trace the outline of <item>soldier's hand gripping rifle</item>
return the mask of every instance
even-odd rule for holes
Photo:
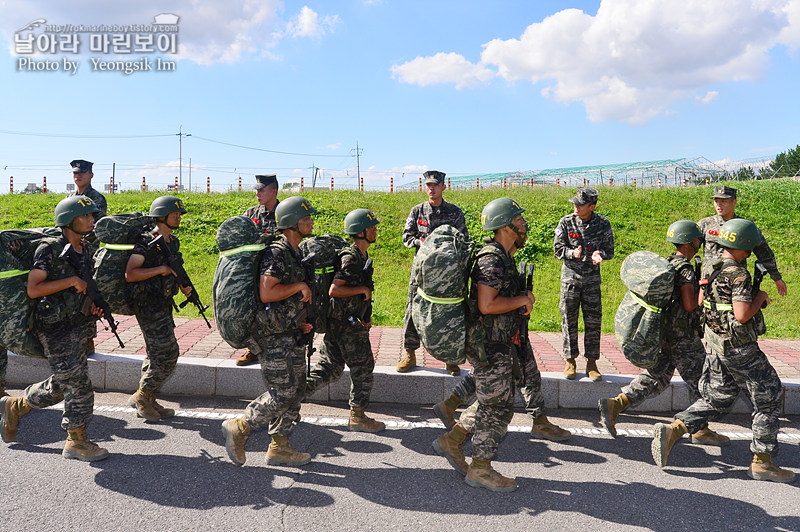
[[[114,319],[109,305],[103,297],[92,276],[85,264],[81,259],[80,255],[69,242],[63,249],[59,257],[70,265],[77,272],[79,277],[86,283],[86,291],[83,308],[81,309],[84,315],[90,316],[92,303],[102,311],[103,317],[107,323],[108,327],[117,339],[121,348],[125,347],[117,331],[118,322]]]
[[[365,286],[373,293],[373,298],[363,301],[358,318],[362,324],[372,322],[373,301],[374,297],[374,288],[373,273],[374,271],[372,258],[368,258],[365,263],[363,269],[363,277]]]
[[[190,303],[194,304],[210,329],[211,325],[204,313],[210,307],[201,303],[196,289],[190,279],[183,265],[184,263],[183,259],[172,251],[169,246],[164,240],[162,235],[157,235],[148,245],[148,247],[154,247],[161,253],[167,265],[176,273],[178,284],[184,287],[191,287],[191,292],[182,303],[178,304],[178,308],[182,309]]]
[[[752,296],[755,297],[761,290],[761,284],[765,275],[767,274],[767,269],[759,259],[755,263],[754,268],[753,285]],[[767,303],[765,300],[762,304],[761,308],[767,308]]]

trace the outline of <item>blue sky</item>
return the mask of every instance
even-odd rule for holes
[[[362,148],[361,169],[367,188],[387,189],[392,175],[396,186],[415,180],[426,169],[440,169],[451,176],[701,156],[721,163],[769,157],[800,144],[800,104],[796,95],[800,81],[800,0],[610,0],[583,2],[379,0],[280,2],[274,0],[101,2],[78,0],[60,5],[39,0],[0,0],[0,102],[0,193],[8,190],[8,176],[14,176],[16,190],[47,175],[49,189],[63,191],[71,176],[68,162],[75,157],[95,161],[95,184],[106,183],[113,163],[123,189],[139,187],[143,174],[151,185],[163,187],[178,175],[179,131],[193,135],[182,139],[183,183],[188,186],[190,158],[193,186],[204,189],[207,175],[216,191],[237,185],[239,175],[248,187],[257,173],[277,173],[281,182],[310,180],[312,166],[322,167],[326,185],[332,175],[340,186],[355,187],[355,144]],[[23,56],[16,53],[14,34],[34,20],[45,19],[47,24],[149,24],[160,12],[179,15],[178,54],[105,54],[87,51]],[[91,57],[105,61],[175,60],[176,71],[123,73],[92,70]],[[79,62],[77,73],[19,71],[22,59]]]

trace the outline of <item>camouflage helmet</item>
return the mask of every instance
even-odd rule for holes
[[[180,212],[182,215],[188,212],[185,207],[183,201],[177,197],[168,195],[169,196],[162,196],[157,198],[151,203],[149,216],[158,218],[167,216],[173,212]]]
[[[367,229],[380,223],[376,216],[371,210],[364,208],[360,208],[349,212],[344,219],[344,230],[347,235],[355,235],[359,234]]]
[[[688,220],[680,220],[673,223],[668,227],[666,241],[676,244],[687,244],[692,242],[696,238],[701,238],[702,234],[699,228],[695,222]]]
[[[720,228],[718,243],[724,247],[739,250],[751,251],[761,242],[762,237],[757,227],[752,221],[741,218],[735,218],[725,222]]]
[[[76,217],[86,214],[99,212],[100,210],[91,198],[80,195],[66,197],[60,201],[55,208],[55,227],[61,227],[70,226]]]
[[[299,196],[294,196],[281,201],[277,206],[275,211],[276,225],[277,229],[285,229],[293,227],[298,223],[301,218],[318,212],[305,197]]]
[[[483,231],[493,231],[510,225],[515,216],[526,211],[516,201],[507,197],[496,199],[488,203],[484,208],[481,215],[481,223]]]

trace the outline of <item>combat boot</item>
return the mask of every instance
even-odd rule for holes
[[[702,428],[691,435],[691,442],[695,444],[709,446],[724,447],[730,445],[730,438],[709,429],[707,424]]]
[[[597,361],[593,359],[587,359],[586,370],[587,375],[590,379],[592,381],[596,382],[602,380],[602,375],[599,371],[597,367]]]
[[[542,414],[534,419],[532,426],[531,433],[534,438],[545,439],[551,441],[565,441],[569,439],[571,435],[570,432],[555,425],[547,419],[546,415]]]
[[[446,369],[450,375],[456,377],[460,376],[460,370],[461,372],[459,365],[455,364],[446,364]]]
[[[396,371],[400,373],[405,373],[416,367],[416,358],[414,349],[406,349],[405,353],[396,367]]]
[[[496,492],[509,492],[514,491],[519,487],[514,479],[503,476],[492,468],[490,460],[480,460],[473,458],[472,462],[469,467],[465,478],[465,482],[472,487],[484,488]]]
[[[245,353],[241,356],[237,358],[236,363],[237,366],[246,366],[254,363],[258,361],[257,355],[251,352],[248,348]]]
[[[271,465],[300,466],[307,464],[311,461],[311,454],[297,451],[288,444],[288,436],[284,436],[272,435],[272,440],[269,446],[266,458],[266,464]]]
[[[772,463],[770,455],[765,453],[756,453],[748,471],[748,475],[753,479],[783,483],[790,483],[794,481],[795,477],[795,473],[785,469],[783,469]]]
[[[10,395],[6,392],[5,385],[5,381],[0,381],[0,398],[4,397],[8,397]]]
[[[663,468],[667,463],[667,458],[671,449],[680,438],[689,431],[686,426],[681,420],[675,420],[669,425],[658,423],[654,425],[654,438],[651,447],[651,452],[656,465]]]
[[[350,415],[348,425],[350,431],[355,431],[372,433],[376,433],[385,430],[385,423],[376,420],[365,415],[363,407],[351,407]]]
[[[565,367],[563,372],[566,379],[570,380],[574,380],[576,377],[577,367],[575,358],[565,359]]]
[[[129,398],[128,405],[136,409],[138,418],[139,416],[150,422],[156,422],[160,420],[161,416],[154,406],[155,394],[149,390],[144,390],[140,388]]]
[[[468,465],[463,454],[463,448],[464,444],[471,435],[465,428],[458,424],[455,424],[451,431],[443,435],[432,443],[433,448],[440,456],[444,456],[453,468],[455,469],[463,476],[467,474]]]
[[[630,400],[624,393],[620,393],[617,397],[613,398],[598,400],[598,406],[600,413],[600,419],[601,423],[612,436],[616,438],[617,434],[615,426],[618,415],[630,405]]]
[[[104,448],[98,446],[89,439],[84,426],[68,429],[68,437],[64,448],[61,454],[64,458],[90,462],[104,460],[109,456],[109,452]]]
[[[154,410],[157,412],[161,419],[169,418],[175,416],[175,410],[171,408],[164,407],[157,402],[155,395],[153,392],[151,404]]]
[[[227,420],[222,423],[222,431],[225,438],[225,445],[227,453],[232,462],[239,466],[243,466],[246,461],[245,444],[252,429],[244,416]]]
[[[461,399],[455,394],[451,394],[448,398],[438,403],[433,406],[433,411],[448,429],[452,429],[456,423],[454,417],[456,410],[461,403]]]
[[[21,417],[30,412],[32,408],[27,402],[24,397],[7,397],[0,398],[0,437],[2,437],[3,442],[10,443],[16,440],[19,425]]]

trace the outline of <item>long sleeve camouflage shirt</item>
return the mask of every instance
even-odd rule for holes
[[[433,230],[442,225],[449,224],[464,234],[466,238],[469,238],[464,215],[459,207],[443,200],[439,207],[434,207],[427,201],[413,207],[406,221],[402,235],[403,243],[406,247],[418,250],[422,242]]]
[[[726,222],[721,215],[718,214],[701,219],[698,224],[702,234],[701,239],[704,245],[703,260],[703,276],[708,277],[712,270],[712,264],[715,259],[721,257],[724,249],[719,243],[718,237],[721,225]],[[761,236],[761,242],[753,249],[753,253],[763,264],[774,281],[782,280],[782,276],[778,269],[774,253],[762,235]],[[746,260],[742,262],[746,268]],[[734,218],[741,218],[735,214]]]
[[[242,214],[254,221],[260,230],[268,234],[277,232],[275,214],[275,210],[270,211],[266,206],[260,204],[249,208]],[[276,208],[280,201],[278,201],[275,208]]]
[[[588,222],[583,222],[580,217],[573,213],[562,218],[559,222],[555,231],[554,244],[554,251],[557,258],[563,261],[561,276],[561,281],[578,283],[587,282],[600,282],[601,278],[599,265],[593,265],[591,256],[597,249],[604,261],[614,257],[614,241],[612,228],[607,218],[594,212]],[[582,248],[580,258],[574,258],[574,252],[579,246]]]

